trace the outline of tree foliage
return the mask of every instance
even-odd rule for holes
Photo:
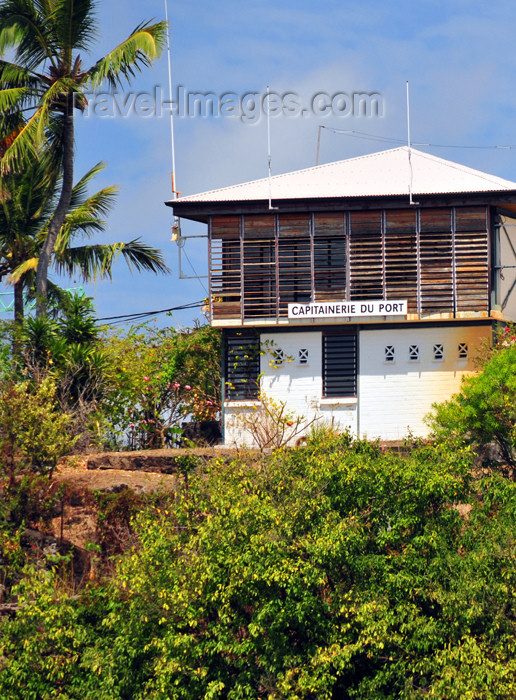
[[[35,386],[30,381],[18,382],[7,380],[0,385],[0,473],[8,474],[8,487],[13,488],[17,474],[28,467],[33,471],[44,474],[51,474],[59,458],[71,450],[76,440],[70,433],[71,416],[61,411],[57,399],[57,391],[55,383],[48,377]]]
[[[162,447],[172,443],[181,431],[178,425],[189,417],[195,421],[218,420],[221,404],[220,344],[220,332],[207,326],[177,331],[173,328],[154,328],[151,324],[133,327],[124,333],[110,333],[105,340],[105,351],[113,389],[104,405],[104,410],[113,434],[119,440],[128,435],[131,445],[138,448]]]
[[[85,108],[87,91],[106,83],[113,87],[128,81],[139,71],[150,64],[159,55],[165,40],[166,24],[162,22],[141,24],[123,41],[88,68],[84,66],[81,54],[90,50],[98,31],[94,0],[53,0],[49,3],[30,0],[3,0],[0,4],[0,56],[11,50],[14,54],[13,61],[0,59],[0,137],[7,145],[2,156],[1,172],[22,171],[28,162],[39,157],[42,150],[50,145],[55,167],[51,169],[53,181],[60,173],[60,189],[59,200],[52,215],[38,258],[36,280],[39,314],[44,312],[47,293],[48,268],[67,215],[73,194],[74,146],[74,112]]]
[[[448,439],[452,438],[472,445],[483,451],[492,443],[496,444],[505,465],[514,469],[516,464],[516,333],[512,326],[506,326],[497,333],[495,346],[484,353],[479,374],[463,377],[460,392],[447,401],[434,406],[434,412],[428,419],[437,437]]]
[[[188,490],[140,514],[133,523],[140,544],[120,558],[112,580],[97,585],[73,602],[59,586],[57,574],[29,571],[19,593],[23,605],[14,619],[2,623],[0,693],[3,697],[166,698],[268,698],[272,699],[389,698],[513,698],[516,690],[515,564],[516,487],[496,476],[474,483],[469,475],[473,456],[469,448],[421,447],[402,457],[366,443],[353,443],[348,436],[320,439],[320,435],[305,448],[285,451],[257,460],[216,461],[190,477]],[[456,504],[469,502],[469,517],[460,514]]]

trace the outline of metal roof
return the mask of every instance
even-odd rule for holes
[[[410,163],[408,146],[397,148],[327,164],[272,177],[270,183],[272,200],[340,197],[345,198],[408,195],[411,178],[413,195],[447,194],[516,191],[516,183],[410,148]],[[179,198],[169,204],[186,203],[253,201],[269,199],[269,179],[265,178],[246,183]]]

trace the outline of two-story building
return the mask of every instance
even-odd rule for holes
[[[223,424],[226,445],[247,441],[234,417],[252,408],[260,390],[307,418],[317,414],[362,437],[398,440],[409,434],[424,436],[429,431],[423,419],[434,403],[448,398],[459,389],[462,375],[473,371],[476,348],[491,339],[494,323],[515,317],[511,307],[516,269],[516,183],[503,179],[406,147],[386,151],[168,201],[177,217],[207,223],[209,242],[209,309],[211,324],[223,329],[224,345],[223,365],[224,387]]]

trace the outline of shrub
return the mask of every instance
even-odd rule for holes
[[[434,411],[428,419],[436,437],[463,441],[480,448],[486,448],[491,442],[496,444],[505,463],[514,469],[516,464],[516,346],[512,340],[513,336],[506,336],[511,332],[508,326],[506,331],[500,336],[493,350],[485,357],[480,374],[463,378],[460,392],[448,401],[434,405]]]
[[[8,478],[9,487],[12,487],[17,473],[25,469],[38,473],[51,475],[58,459],[72,449],[76,441],[68,432],[72,422],[70,415],[61,412],[57,403],[57,392],[55,383],[48,377],[35,387],[29,380],[17,383],[13,380],[5,380],[0,386],[0,440],[1,460],[0,469]]]

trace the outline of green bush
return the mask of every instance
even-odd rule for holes
[[[434,412],[428,419],[436,437],[465,442],[479,448],[485,448],[491,443],[495,443],[505,464],[514,469],[516,465],[516,349],[510,327],[507,328],[498,339],[494,348],[485,359],[479,374],[463,378],[460,392],[450,400],[434,406]]]
[[[76,438],[70,435],[69,431],[72,421],[71,417],[58,408],[56,384],[48,377],[35,387],[29,380],[18,383],[11,379],[3,382],[0,386],[0,471],[8,478],[8,487],[12,489],[17,473],[27,469],[37,473],[51,475],[60,457],[69,452],[74,446]]]
[[[112,437],[112,445],[119,447],[128,442],[130,447],[138,449],[159,448],[175,443],[181,432],[180,424],[189,416],[195,420],[215,420],[219,419],[221,378],[220,369],[220,331],[206,326],[178,331],[173,328],[158,329],[146,324],[134,327],[123,333],[109,333],[104,340],[104,350],[107,358],[109,379],[112,388],[102,405],[102,413]]]
[[[516,485],[496,476],[479,482],[471,481],[472,450],[445,445],[416,447],[407,457],[382,452],[377,446],[345,439],[328,449],[320,438],[299,450],[280,450],[268,459],[226,462],[219,460],[193,474],[175,497],[137,515],[133,524],[139,540],[133,550],[118,558],[115,577],[74,600],[60,591],[56,574],[42,582],[32,573],[21,590],[25,604],[14,620],[2,623],[0,697],[168,698],[252,698],[324,700],[334,698],[513,698],[516,691],[516,607],[513,593],[515,586]],[[468,504],[469,516],[460,515],[457,504]]]

